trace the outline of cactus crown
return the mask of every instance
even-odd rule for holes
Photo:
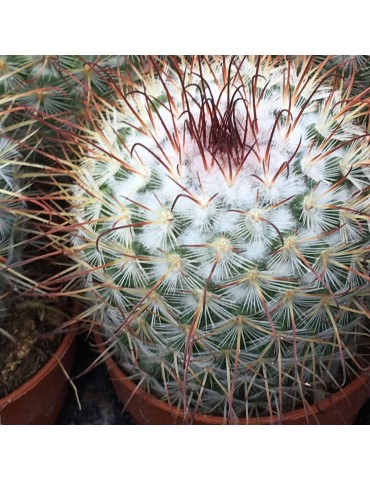
[[[359,364],[358,346],[363,334],[368,292],[367,254],[369,250],[369,138],[356,119],[362,107],[356,99],[350,100],[339,79],[303,58],[283,62],[269,57],[206,57],[185,59],[148,60],[133,68],[140,77],[140,82],[126,82],[125,92],[113,84],[116,101],[90,102],[91,126],[79,136],[84,156],[77,166],[71,164],[77,183],[71,195],[77,227],[74,236],[77,260],[87,275],[86,290],[93,292],[105,308],[92,308],[108,335],[112,335],[121,363],[128,374],[143,387],[189,412],[196,411],[232,417],[277,414],[319,399],[343,385]]]

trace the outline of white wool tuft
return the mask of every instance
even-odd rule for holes
[[[213,230],[216,234],[223,233],[229,234],[233,234],[236,229],[239,214],[229,210],[221,211],[217,217],[215,221],[213,226]]]
[[[248,260],[254,262],[258,262],[262,261],[265,257],[268,250],[267,245],[262,241],[258,241],[254,242],[246,243],[242,242],[237,246],[241,251],[241,255]]]
[[[186,228],[180,235],[178,238],[178,243],[180,246],[183,245],[201,245],[207,243],[208,239],[206,233],[192,228]]]

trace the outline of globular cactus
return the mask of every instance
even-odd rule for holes
[[[32,150],[26,146],[37,130],[32,125],[32,121],[21,121],[17,123],[12,122],[14,111],[19,114],[20,109],[14,105],[14,101],[18,98],[16,94],[3,95],[0,104],[0,236],[0,325],[9,311],[9,302],[16,296],[28,289],[40,292],[36,281],[30,277],[23,267],[22,262],[30,263],[25,250],[26,243],[29,247],[32,230],[28,224],[29,220],[36,217],[35,207],[37,203],[38,212],[42,212],[43,204],[33,197],[32,186],[32,180],[28,171],[29,166],[28,160]],[[26,137],[22,136],[27,129]]]
[[[16,212],[22,207],[22,202],[12,193],[20,189],[16,179],[16,177],[19,167],[17,164],[19,159],[19,153],[13,141],[3,134],[3,129],[0,123],[0,226],[0,324],[5,314],[6,310],[8,293],[10,286],[10,276],[6,268],[19,259],[20,250],[19,245],[20,238],[19,221],[19,217]]]
[[[54,143],[50,139],[50,129],[46,122],[52,122],[55,117],[62,116],[74,122],[76,117],[83,116],[83,107],[80,101],[83,95],[88,97],[92,91],[108,97],[108,89],[106,80],[115,78],[116,73],[124,68],[123,57],[107,55],[90,55],[86,56],[72,55],[9,55],[0,57],[0,95],[10,98],[13,96],[15,105],[20,107],[20,111],[14,110],[12,115],[14,123],[24,122],[23,135],[27,136],[27,119],[32,125],[36,119],[38,123],[38,131],[30,143],[34,149],[34,153],[39,153],[37,149],[46,151],[49,155]]]
[[[25,93],[30,93],[21,99],[30,108],[46,114],[54,114],[74,108],[76,110],[76,103],[79,107],[79,99],[81,92],[92,90],[102,94],[107,94],[107,89],[105,79],[113,77],[117,71],[123,68],[124,62],[124,57],[105,55],[100,56],[94,55],[82,56],[74,55],[9,55],[0,57],[0,93],[6,94]]]
[[[74,139],[75,157],[61,163],[69,168],[76,186],[63,189],[73,207],[75,260],[86,276],[84,290],[98,301],[86,313],[102,324],[105,335],[111,338],[122,368],[141,387],[189,413],[200,412],[224,416],[229,422],[235,418],[277,414],[317,401],[344,386],[366,362],[362,345],[368,343],[368,288],[370,145],[368,133],[355,120],[367,110],[359,95],[348,99],[348,91],[333,69],[326,73],[322,64],[314,65],[305,57],[287,59],[267,57],[197,57],[156,59],[144,58],[134,68],[140,80],[111,85],[114,101],[95,100],[87,105],[89,122]]]

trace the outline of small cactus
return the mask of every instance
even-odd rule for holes
[[[13,180],[13,170],[11,162],[17,154],[16,150],[10,141],[3,137],[0,140],[0,216],[0,259],[2,265],[9,257],[11,260],[14,255],[14,247],[16,242],[15,237],[14,221],[15,222],[14,216],[11,211],[11,207],[14,206],[14,199],[9,195],[14,187]],[[0,277],[0,297],[1,299],[0,312],[4,311],[3,299],[6,294],[6,280]]]
[[[107,92],[105,79],[114,76],[115,72],[123,68],[124,62],[122,57],[105,55],[101,56],[53,55],[9,55],[0,57],[0,93],[7,93],[11,94],[29,92],[28,97],[21,99],[30,107],[39,111],[51,114],[66,110],[76,103],[82,91],[94,90],[102,95]]]
[[[6,311],[6,305],[7,295],[10,285],[10,279],[5,268],[18,260],[20,251],[19,246],[20,237],[19,222],[19,218],[16,213],[21,207],[23,203],[12,193],[20,188],[17,184],[16,177],[18,169],[17,162],[19,155],[17,148],[11,140],[2,134],[2,127],[0,123],[0,130],[1,134],[0,143],[0,270],[0,323]]]
[[[285,59],[266,57],[206,57],[141,59],[132,67],[139,79],[111,85],[111,101],[96,99],[86,105],[89,123],[76,138],[80,158],[62,162],[70,171],[76,185],[63,189],[73,207],[75,260],[85,276],[85,291],[98,302],[86,313],[102,324],[105,334],[111,337],[121,366],[138,385],[188,413],[193,412],[221,415],[228,419],[277,414],[317,401],[342,387],[365,364],[361,345],[368,340],[368,259],[370,248],[369,135],[356,119],[366,111],[360,95],[350,98],[340,76],[333,78],[333,69],[326,73],[322,63],[315,65],[304,57]]]
[[[19,115],[20,108],[14,106],[14,101],[18,98],[16,94],[3,95],[1,102],[0,121],[0,325],[8,313],[9,301],[13,298],[13,294],[18,294],[26,289],[32,289],[36,292],[40,292],[36,281],[30,278],[21,264],[25,261],[30,262],[24,250],[25,244],[31,241],[31,229],[28,223],[30,218],[36,218],[35,204],[39,205],[38,210],[41,214],[43,205],[35,198],[32,191],[31,180],[26,172],[29,167],[28,160],[32,149],[28,148],[27,143],[37,130],[32,127],[32,121],[22,121],[14,124],[13,119],[14,110]],[[25,128],[27,132],[27,137],[22,136],[25,132]]]
[[[24,123],[23,136],[27,136],[27,120],[32,124],[38,120],[37,133],[29,143],[29,147],[34,147],[34,153],[40,153],[40,149],[49,154],[54,145],[50,138],[50,129],[48,122],[52,122],[55,117],[62,116],[72,121],[79,117],[84,115],[81,99],[83,95],[90,96],[90,91],[108,97],[107,79],[113,79],[120,70],[124,68],[123,58],[118,56],[104,55],[99,56],[57,55],[9,55],[0,57],[0,95],[10,98],[13,96],[15,105],[20,107],[18,112],[15,108],[12,114],[14,123]],[[45,164],[46,155],[43,160]]]

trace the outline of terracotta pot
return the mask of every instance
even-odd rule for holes
[[[70,373],[73,364],[75,353],[75,334],[72,332],[68,332],[54,355],[34,376],[21,386],[6,396],[0,399],[0,424],[8,425],[53,424],[56,420],[64,403],[68,388],[68,381],[64,372],[60,365],[62,364],[65,372]]]
[[[354,424],[360,409],[370,396],[370,368],[359,377],[338,392],[332,395],[327,399],[307,407],[283,414],[280,422],[278,417],[268,417],[250,418],[247,422],[245,418],[239,420],[238,424],[276,424],[280,423],[290,425],[327,424],[325,425]],[[123,403],[129,402],[127,408],[134,420],[139,424],[163,425],[184,423],[184,410],[173,407],[144,391],[131,381],[127,377],[111,357],[107,357],[106,362],[107,368],[116,393]],[[225,423],[223,418],[211,415],[195,414],[193,418],[193,423],[203,425],[219,425]],[[95,341],[100,353],[104,353],[103,339],[100,335],[95,333]]]

